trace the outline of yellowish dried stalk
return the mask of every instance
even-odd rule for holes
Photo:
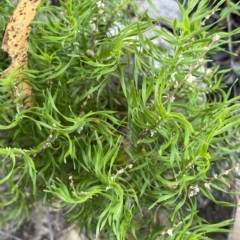
[[[237,201],[236,201],[238,206],[236,208],[234,223],[233,227],[232,232],[229,237],[228,239],[231,240],[239,240],[240,238],[240,198],[238,195],[237,197]]]
[[[21,70],[23,69],[27,69],[28,65],[28,41],[30,33],[30,29],[29,25],[35,17],[37,8],[41,1],[42,0],[21,0],[14,11],[10,19],[6,29],[2,44],[2,49],[7,52],[12,59],[11,65],[0,75],[0,78]],[[21,96],[24,104],[29,107],[33,106],[32,87],[28,83],[24,81],[25,75],[18,73],[16,79],[16,84],[18,87],[18,91],[21,92]]]

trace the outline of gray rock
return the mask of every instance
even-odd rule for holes
[[[140,11],[143,12],[147,10],[148,11],[148,15],[152,18],[158,18],[161,16],[171,20],[178,19],[180,19],[181,14],[177,3],[176,0],[164,0],[166,1],[160,0],[151,0],[153,4],[151,5],[155,6],[156,9],[153,9],[150,5],[147,0],[140,0],[139,2]]]

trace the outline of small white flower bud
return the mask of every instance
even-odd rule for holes
[[[172,229],[168,229],[167,232],[168,235],[171,236],[173,235],[173,229],[171,228]]]
[[[173,102],[175,99],[174,95],[173,97],[172,95],[169,100],[171,101],[169,102]]]
[[[116,173],[120,174],[124,172],[124,169],[121,169]]]
[[[220,38],[220,36],[219,35],[215,35],[212,40],[214,41],[214,42],[219,40]]]
[[[196,77],[190,74],[187,78],[186,81],[190,83],[193,83],[191,82],[195,81]]]
[[[238,171],[239,170],[239,166],[240,166],[238,162],[235,167],[235,170]]]
[[[227,175],[228,175],[228,174],[230,171],[231,170],[227,170],[222,174]]]
[[[133,164],[130,164],[127,166],[130,170],[133,166]]]
[[[210,189],[210,183],[208,182],[209,183],[205,183],[204,186],[209,189]]]
[[[210,48],[207,46],[205,46],[204,49],[204,51],[209,51]]]
[[[212,70],[208,68],[207,70],[206,68],[206,73],[207,75],[211,73],[212,71]]]
[[[86,51],[87,55],[91,57],[94,57],[95,55],[95,53],[91,50],[90,49]]]

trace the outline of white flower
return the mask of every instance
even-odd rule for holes
[[[211,69],[207,69],[206,72],[207,75],[211,73],[213,71]]]
[[[120,169],[120,170],[116,172],[119,174],[120,174],[124,172],[124,169]]]
[[[210,182],[206,183],[205,182],[204,186],[209,189],[210,189]]]
[[[104,8],[105,4],[101,1],[98,1],[97,3],[97,7],[100,8]]]
[[[225,175],[229,175],[227,174],[231,171],[229,170],[231,169],[227,170],[222,174]]]
[[[86,52],[88,56],[93,57],[95,56],[94,51],[93,51],[89,49],[86,51]]]
[[[175,99],[174,95],[173,97],[172,95],[169,100],[171,101],[169,102],[173,102]]]
[[[106,191],[107,191],[113,188],[113,187],[109,185],[109,186],[106,187]]]
[[[210,15],[208,15],[204,18],[209,19],[211,17],[211,13]]]
[[[194,186],[190,186],[189,189],[188,193],[188,197],[193,197],[191,196],[197,195],[197,194],[200,190],[198,186],[198,185]]]
[[[133,164],[130,164],[126,166],[129,168],[130,170],[133,166]]]
[[[204,51],[209,51],[209,47],[207,46],[205,46],[204,49]]]
[[[173,235],[173,229],[171,228],[172,229],[168,229],[167,232],[168,235],[171,236]]]
[[[193,83],[191,82],[195,81],[196,77],[190,74],[187,78],[186,81],[190,83]]]
[[[155,129],[150,131],[150,135],[152,138],[157,131]]]
[[[220,38],[220,36],[219,35],[215,35],[212,40],[214,41],[214,42],[219,40]]]
[[[239,166],[240,166],[238,162],[235,167],[235,170],[238,171],[239,170]]]

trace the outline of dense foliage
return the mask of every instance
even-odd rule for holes
[[[206,1],[189,0],[184,6],[179,3],[182,19],[173,21],[162,18],[152,20],[146,13],[139,14],[137,2],[131,0],[107,1],[84,0],[61,1],[61,7],[48,6],[43,0],[38,11],[38,15],[32,24],[29,49],[29,69],[24,71],[34,92],[34,107],[25,107],[20,97],[21,93],[16,93],[16,83],[14,74],[0,80],[0,128],[2,137],[0,143],[1,166],[4,176],[0,183],[8,185],[8,192],[1,196],[1,227],[11,219],[17,219],[19,224],[27,216],[30,203],[41,201],[51,204],[60,200],[67,211],[67,216],[80,227],[85,227],[90,236],[99,236],[103,239],[170,239],[178,240],[197,239],[208,239],[204,234],[216,231],[228,231],[220,227],[229,225],[232,220],[216,224],[207,224],[197,213],[197,194],[202,194],[215,201],[211,193],[212,189],[234,192],[228,188],[238,167],[237,160],[239,144],[239,97],[230,99],[223,89],[224,85],[216,68],[205,69],[208,54],[216,52],[228,41],[228,37],[240,31],[238,28],[230,33],[223,31],[217,27],[217,22],[208,25],[204,24],[207,18],[226,1]],[[0,39],[14,8],[10,0],[3,1],[0,10]],[[220,22],[239,7],[230,2],[222,12]],[[8,66],[10,61],[2,50],[0,67],[3,71]],[[159,25],[157,21],[164,21],[173,29],[172,33]],[[129,9],[133,9],[138,19],[132,17]],[[214,96],[209,101],[208,92]],[[231,205],[230,203],[218,202],[224,205]],[[164,44],[158,44],[159,38]]]

